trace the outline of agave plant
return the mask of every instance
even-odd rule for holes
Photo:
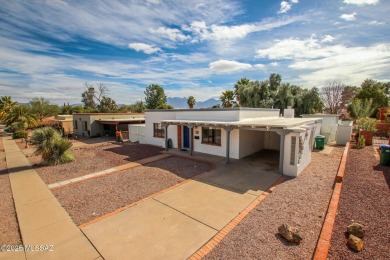
[[[54,165],[72,162],[75,158],[73,153],[68,150],[72,145],[72,143],[62,138],[60,133],[53,128],[49,127],[47,127],[36,130],[31,137],[31,143],[36,145],[36,151],[35,153],[42,156],[43,164]]]

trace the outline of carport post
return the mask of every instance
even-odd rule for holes
[[[277,131],[277,135],[278,133],[280,136],[280,149],[279,166],[279,174],[283,175],[283,171],[284,155],[285,140],[285,136],[291,132],[290,130],[284,130],[282,131]]]
[[[226,132],[226,164],[229,164],[230,162],[230,133],[232,129],[233,128],[224,128],[224,129]]]
[[[193,126],[191,125],[186,126],[189,128],[189,155],[192,156],[193,154],[193,141],[192,130]]]
[[[166,124],[168,125],[164,125],[165,131],[165,135],[164,133],[165,139],[165,151],[168,151],[168,126],[170,125]]]

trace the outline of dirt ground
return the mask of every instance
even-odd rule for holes
[[[127,170],[67,186],[53,190],[53,193],[75,222],[78,225],[82,224],[144,198],[155,193],[202,173],[209,171],[211,167],[208,163],[198,162],[193,160],[176,157],[169,157],[146,165],[137,167]]]
[[[374,154],[374,150],[372,146],[361,149],[350,149],[347,159],[346,171],[344,176],[339,206],[334,229],[332,234],[331,247],[328,259],[390,259],[390,194],[389,190],[390,184],[390,166],[379,166]],[[357,253],[347,247],[347,239],[345,235],[346,227],[356,221],[364,226],[366,233],[364,239],[364,244],[363,251]]]
[[[73,150],[76,160],[73,162],[67,164],[52,166],[43,166],[39,164],[41,160],[40,156],[32,156],[28,157],[29,161],[33,164],[35,169],[46,184],[54,183],[78,177],[92,173],[97,172],[130,162],[132,162],[157,155],[164,149],[154,146],[135,143],[125,143],[121,144],[109,143],[105,143],[101,145],[85,146]]]
[[[0,245],[21,245],[21,240],[14,205],[9,177],[6,165],[5,155],[0,157]],[[0,134],[0,153],[4,152],[3,142]]]
[[[312,160],[308,167],[297,177],[289,180],[277,186],[273,193],[268,196],[231,232],[204,258],[209,259],[312,259],[332,192],[332,187],[336,175],[343,151],[343,147],[334,147],[332,153],[329,155],[317,153],[312,153]],[[302,243],[298,245],[290,244],[283,239],[278,233],[278,227],[284,223],[287,223],[298,228],[299,232],[303,239]]]

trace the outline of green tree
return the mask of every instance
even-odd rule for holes
[[[145,91],[144,90],[146,107],[148,109],[164,109],[167,107],[166,102],[167,102],[167,98],[165,94],[164,89],[160,86],[156,84],[151,84],[151,85],[147,87]]]
[[[73,153],[69,149],[72,145],[72,143],[62,138],[60,133],[54,129],[50,127],[46,127],[37,130],[32,134],[31,139],[32,144],[36,145],[36,153],[42,156],[43,164],[50,165],[54,165],[68,163],[74,161],[75,158]]]
[[[372,106],[373,100],[371,99],[367,99],[363,100],[356,98],[354,98],[351,104],[348,108],[348,110],[352,118],[356,119],[365,117],[369,117],[375,113],[376,109],[376,108]]]
[[[133,113],[143,113],[145,111],[146,107],[144,103],[140,100],[138,102],[137,100],[134,104],[130,105],[129,110]]]
[[[341,95],[341,106],[340,104],[341,109],[349,109],[347,108],[351,105],[353,100],[356,95],[360,90],[360,88],[353,86],[346,86],[343,91]]]
[[[297,116],[304,114],[310,114],[322,112],[324,106],[321,99],[318,88],[313,87],[313,88],[309,90],[307,89],[302,89],[300,93],[298,95],[294,97],[294,108]]]
[[[2,96],[0,99],[0,120],[3,121],[6,116],[10,114],[13,110],[14,108],[18,106],[18,103],[13,101],[11,97],[9,96]]]
[[[189,96],[187,100],[187,103],[190,109],[191,109],[195,106],[196,102],[196,100],[193,96]]]
[[[8,126],[12,126],[12,131],[19,130],[25,130],[29,128],[33,128],[38,126],[39,125],[38,121],[35,116],[31,113],[27,106],[21,105],[22,106],[18,106],[14,107],[12,111],[4,117],[3,122],[4,123]]]
[[[293,97],[291,93],[291,89],[289,84],[288,83],[284,84],[286,83],[282,84],[281,84],[278,89],[277,96],[275,103],[275,108],[284,109],[288,107],[286,106],[291,106],[293,102]]]
[[[281,83],[282,79],[281,75],[280,74],[272,73],[271,75],[270,73],[269,80],[269,85],[270,91],[277,91]]]
[[[51,116],[55,116],[59,114],[60,109],[58,105],[50,104],[50,102],[42,97],[38,98],[33,98],[29,103],[29,109],[31,113],[35,116],[35,118],[41,122],[46,118]]]
[[[234,92],[231,90],[227,90],[221,93],[220,99],[222,103],[222,107],[227,108],[233,107],[234,103],[235,105],[234,98]]]
[[[115,101],[109,97],[103,96],[101,99],[100,103],[97,107],[97,111],[101,113],[111,113],[116,112],[118,111],[118,107]]]
[[[240,106],[244,106],[246,105],[241,103],[240,97],[245,88],[247,88],[250,82],[250,80],[246,78],[241,78],[241,79],[237,81],[237,82],[234,86],[234,94],[236,98],[236,99]]]
[[[82,101],[84,104],[84,108],[90,111],[96,111],[98,104],[100,104],[104,96],[105,98],[108,93],[108,90],[103,83],[98,83],[97,86],[97,90],[91,83],[90,85],[87,81],[85,84],[86,89],[82,94]]]
[[[366,79],[361,85],[362,90],[358,93],[356,94],[355,98],[363,100],[367,100],[372,99],[372,107],[376,108],[375,109],[374,112],[369,116],[371,117],[375,117],[376,111],[377,108],[386,107],[388,106],[389,100],[387,96],[386,96],[384,92],[385,84],[383,83],[378,82],[371,79]]]

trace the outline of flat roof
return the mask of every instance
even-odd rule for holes
[[[114,124],[125,123],[140,122],[145,121],[145,118],[130,118],[128,119],[98,119],[94,121],[98,121],[96,122],[103,124]]]
[[[236,128],[244,127],[257,128],[273,128],[286,129],[295,127],[310,123],[322,122],[322,118],[292,118],[270,117],[261,117],[259,118],[250,118],[237,121],[230,121],[226,122],[218,121],[208,121],[202,120],[204,121],[190,120],[163,120],[160,122],[167,124],[174,124],[172,125],[183,124],[205,126],[233,127]]]
[[[73,116],[76,115],[91,115],[95,116],[102,115],[142,115],[145,113],[74,113]]]
[[[144,111],[147,112],[169,112],[188,111],[242,111],[280,111],[280,109],[264,108],[255,108],[241,107],[238,107],[234,108],[208,108],[188,109],[148,109]]]

